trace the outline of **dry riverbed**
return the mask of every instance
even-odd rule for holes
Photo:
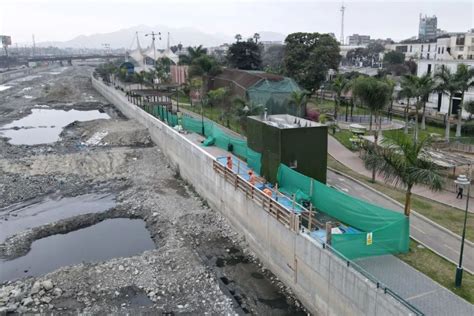
[[[76,66],[45,71],[36,76],[3,84],[10,87],[0,92],[0,229],[10,233],[0,237],[0,313],[54,312],[64,314],[88,313],[97,314],[109,313],[128,314],[144,313],[241,314],[305,314],[304,308],[275,276],[265,269],[248,249],[245,242],[216,210],[211,210],[190,185],[181,180],[142,126],[125,118],[92,89],[89,78],[92,68]],[[82,119],[69,121],[73,112]],[[56,141],[44,143],[44,139]]]

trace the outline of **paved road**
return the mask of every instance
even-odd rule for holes
[[[372,176],[370,171],[366,169],[361,158],[355,153],[346,148],[333,137],[328,134],[328,151],[330,155],[343,164],[358,173],[365,176],[370,177]],[[466,201],[465,198],[461,200],[456,198],[456,194],[448,191],[434,192],[431,191],[425,187],[421,186],[415,186],[413,189],[413,193],[435,201],[455,207],[461,210],[465,210]],[[471,196],[470,202],[469,211],[474,213],[474,198]],[[384,183],[384,180],[381,176],[377,175],[377,180]]]
[[[462,316],[474,315],[474,306],[432,280],[407,264],[392,255],[390,255],[360,259],[355,262],[369,272],[395,292],[421,311],[426,315],[451,315]]]
[[[410,235],[427,247],[445,257],[453,263],[457,263],[459,258],[460,244],[460,239],[455,237],[451,234],[427,221],[415,212],[412,212],[410,219]],[[373,191],[346,177],[328,170],[328,184],[333,186],[351,195],[358,197],[367,201],[396,211],[403,212],[403,208],[398,204],[378,194]],[[466,271],[474,273],[474,248],[471,243],[466,243],[465,247],[463,264]]]

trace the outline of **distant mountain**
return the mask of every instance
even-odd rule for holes
[[[157,38],[156,48],[165,48],[167,41],[167,34],[170,33],[170,45],[176,45],[180,43],[186,46],[193,46],[202,45],[205,47],[217,46],[226,43],[231,43],[235,41],[234,36],[218,33],[212,34],[206,33],[190,27],[177,28],[173,28],[161,25],[151,27],[146,25],[140,25],[108,33],[101,33],[89,35],[80,35],[68,41],[60,42],[43,42],[37,43],[37,46],[47,47],[52,46],[62,48],[103,48],[103,44],[110,44],[110,48],[121,48],[130,49],[131,45],[136,46],[135,38],[137,31],[142,48],[151,45],[151,37],[144,35],[152,31],[161,32],[161,42]],[[261,41],[284,41],[286,35],[275,32],[259,31]],[[252,34],[242,37],[245,39],[254,35]]]
[[[224,43],[229,43],[234,41],[233,37],[222,34],[211,34],[205,33],[193,28],[188,27],[182,28],[172,28],[162,25],[152,26],[141,25],[107,33],[101,33],[89,35],[80,35],[68,41],[60,42],[45,42],[37,43],[37,46],[53,46],[61,48],[103,48],[103,44],[107,43],[112,48],[121,48],[130,49],[131,46],[135,47],[136,43],[135,40],[136,32],[138,32],[140,43],[143,48],[151,45],[151,36],[146,37],[145,34],[153,32],[161,32],[161,42],[157,37],[156,48],[162,48],[166,47],[168,31],[170,34],[170,44],[175,45],[180,43],[186,46],[190,46],[202,45],[206,47],[213,46],[217,46]]]

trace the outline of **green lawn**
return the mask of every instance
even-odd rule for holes
[[[405,254],[400,254],[396,256],[416,269],[423,273],[432,279],[461,297],[474,304],[474,276],[465,271],[463,274],[463,280],[462,285],[459,289],[454,286],[454,282],[456,266],[450,262],[437,255],[428,249],[411,240],[410,243],[410,251]]]
[[[179,103],[183,103],[190,104],[191,102],[189,96],[185,94],[181,91],[180,91],[178,95],[179,99]],[[171,96],[172,100],[176,101],[177,99],[175,95]]]
[[[461,235],[462,233],[464,217],[464,212],[455,208],[447,206],[414,194],[412,197],[412,203],[411,208],[435,222],[457,234]],[[399,202],[403,204],[405,203],[405,193],[402,189],[397,189],[383,183],[372,183],[369,178],[363,176],[352,170],[335,160],[332,156],[328,155],[328,166],[344,173],[360,181],[389,196]],[[474,214],[470,213],[468,217],[467,227],[471,228],[466,230],[466,238],[474,242]]]
[[[222,109],[218,107],[214,107],[207,106],[203,108],[203,116],[222,125],[227,127],[226,122],[221,119]],[[240,124],[236,117],[232,117],[229,121],[229,129],[240,134],[244,134]],[[188,105],[180,105],[180,109],[181,108],[194,112],[200,115],[201,113],[201,108],[200,104],[192,106]]]
[[[438,134],[440,138],[444,139],[445,131],[445,129],[441,127],[435,126],[433,126],[426,124],[426,129],[424,130],[419,129],[419,134],[420,138],[423,138],[428,136],[433,133]],[[395,135],[398,133],[404,133],[404,129],[398,129],[400,130],[396,130],[384,131],[382,132],[384,136],[388,136]],[[414,129],[410,127],[409,131],[409,135],[413,135],[414,133]],[[455,133],[456,132],[451,130],[450,133],[450,137],[454,137]]]
[[[350,140],[353,136],[352,132],[348,130],[341,129],[334,134],[333,134],[331,129],[329,129],[329,134],[333,136],[342,144],[347,148],[351,150],[355,150],[352,145],[351,141]]]

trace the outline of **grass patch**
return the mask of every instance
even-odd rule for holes
[[[348,130],[341,129],[334,134],[330,131],[330,134],[333,136],[342,144],[347,148],[353,151],[355,150],[350,140],[353,136],[353,134],[352,132]]]
[[[179,91],[178,96],[180,105],[182,103],[190,104],[191,102],[189,96],[185,94],[181,91]],[[171,99],[175,101],[177,100],[177,98],[174,94],[172,97],[171,95]]]
[[[411,208],[421,214],[456,234],[461,235],[464,221],[464,212],[455,208],[433,201],[417,195],[413,193]],[[359,174],[337,161],[332,156],[328,155],[328,166],[340,171],[356,179],[385,194],[403,204],[405,203],[405,191],[400,189],[394,188],[383,183],[372,183],[369,178]],[[466,238],[472,241],[474,240],[474,214],[470,213],[469,212],[467,221]]]
[[[396,255],[397,257],[424,274],[461,297],[474,304],[474,276],[465,271],[464,270],[462,285],[460,288],[455,288],[454,283],[456,266],[450,262],[444,259],[423,246],[420,248],[418,243],[410,239],[410,249],[408,253]]]
[[[214,121],[219,124],[226,127],[227,122],[221,119],[222,109],[218,107],[211,107],[207,106],[203,108],[203,115],[210,120]],[[237,117],[233,117],[229,120],[229,124],[228,128],[233,131],[240,134],[244,135],[245,134]],[[186,104],[184,104],[179,107],[188,110],[197,114],[201,115],[201,107],[199,103],[193,106]]]
[[[437,137],[444,139],[445,132],[444,128],[438,126],[434,126],[426,124],[426,129],[424,130],[419,129],[419,136],[420,138],[424,138],[428,136],[430,136],[430,134],[436,134],[440,135]],[[394,136],[398,134],[396,133],[404,133],[404,128],[397,130],[384,131],[382,132],[384,136]],[[414,128],[410,128],[408,134],[413,136],[414,132]],[[455,132],[451,130],[450,133],[450,137],[454,136]]]

